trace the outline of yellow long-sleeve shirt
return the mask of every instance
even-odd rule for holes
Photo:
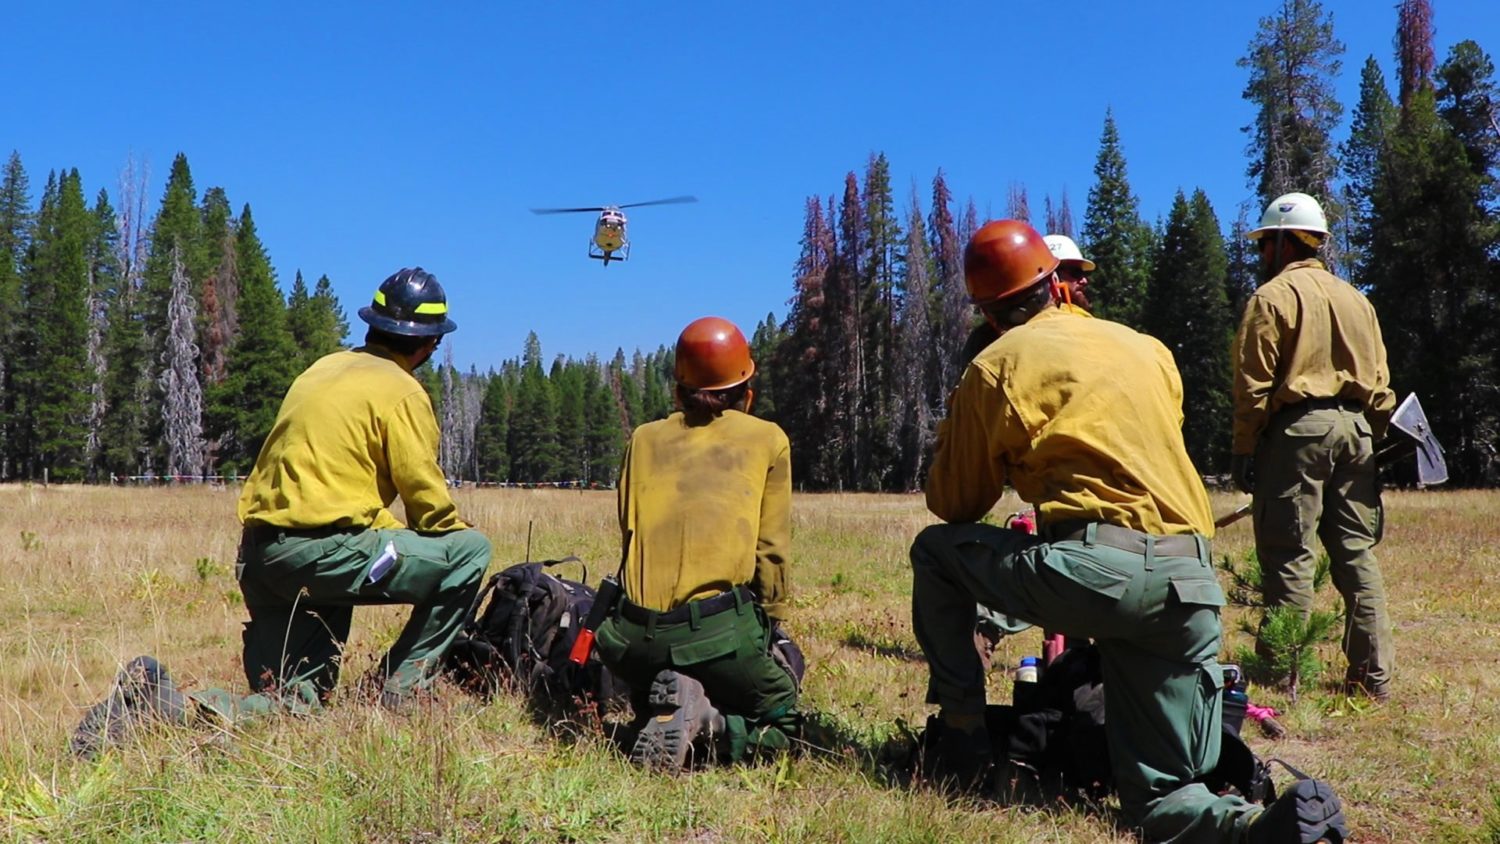
[[[436,458],[439,434],[431,403],[421,384],[410,374],[409,362],[399,354],[375,345],[326,355],[303,372],[291,385],[239,499],[238,512],[242,524],[302,529],[329,527],[401,528],[403,524],[387,509],[399,494],[412,530],[436,534],[468,527],[459,518]]]
[[[1186,452],[1182,436],[1182,384],[1171,354],[1159,341],[1116,323],[1050,307],[989,345],[972,361],[949,401],[948,415],[939,426],[936,451],[926,487],[926,504],[934,514],[948,522],[976,521],[992,508],[1009,480],[1023,500],[1038,506],[1043,525],[1075,520],[1103,522],[1155,534],[1213,533],[1207,491]]]
[[[1345,399],[1362,405],[1378,440],[1383,436],[1396,404],[1378,319],[1368,299],[1351,285],[1327,271],[1319,260],[1291,262],[1275,278],[1260,287],[1248,301],[1233,347],[1235,366],[1233,385],[1234,418],[1232,454],[1252,455],[1270,416],[1282,407],[1317,398]]]
[[[778,425],[731,409],[696,425],[681,412],[637,428],[624,455],[618,494],[619,520],[627,539],[623,588],[632,603],[662,612],[746,583],[756,592],[771,617],[779,619],[787,593],[790,556],[791,473],[788,438]]]

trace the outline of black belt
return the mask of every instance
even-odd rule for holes
[[[324,538],[345,533],[358,532],[366,528],[347,526],[327,526],[315,528],[288,528],[270,525],[246,525],[243,534],[245,539],[253,542],[262,543],[276,541],[284,537],[305,538]]]
[[[1046,528],[1042,532],[1049,542],[1077,541],[1089,543],[1088,530],[1093,529],[1092,543],[1144,556],[1148,547],[1148,539],[1154,556],[1171,557],[1199,557],[1201,552],[1200,538],[1194,534],[1178,535],[1155,535],[1105,523],[1090,524],[1071,521]]]
[[[753,593],[745,586],[736,586],[732,590],[704,599],[693,601],[671,610],[660,612],[642,607],[622,598],[618,612],[622,618],[633,623],[643,625],[650,624],[654,617],[656,624],[676,624],[690,621],[695,607],[699,618],[706,618],[734,608],[738,605],[754,603]]]

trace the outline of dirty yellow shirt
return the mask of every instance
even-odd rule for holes
[[[1260,287],[1248,301],[1233,347],[1235,366],[1233,386],[1234,416],[1232,454],[1253,454],[1259,437],[1272,414],[1283,407],[1314,398],[1345,399],[1362,405],[1378,440],[1383,436],[1396,404],[1379,324],[1373,307],[1361,292],[1327,271],[1316,259],[1289,263],[1275,278]]]
[[[238,512],[242,524],[304,529],[329,526],[400,528],[402,523],[387,509],[399,494],[412,530],[435,533],[464,529],[436,458],[439,434],[430,400],[401,355],[376,345],[324,355],[293,381],[239,499]]]
[[[1182,384],[1171,354],[1159,341],[1116,323],[1050,307],[990,345],[972,361],[949,401],[948,415],[939,425],[936,451],[926,486],[926,503],[933,513],[947,522],[976,521],[990,511],[1009,480],[1023,500],[1038,506],[1043,525],[1075,520],[1102,522],[1155,534],[1213,533],[1207,493],[1186,452],[1182,436]]]
[[[791,470],[788,438],[776,424],[730,409],[702,424],[691,424],[682,411],[636,429],[624,456],[617,498],[622,535],[628,538],[623,587],[631,602],[661,612],[743,585],[750,585],[772,618],[779,618],[787,594],[790,541]]]

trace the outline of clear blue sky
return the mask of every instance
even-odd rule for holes
[[[451,339],[459,365],[485,368],[520,352],[527,330],[537,330],[547,357],[668,345],[687,321],[707,313],[730,317],[748,330],[768,312],[785,315],[806,195],[840,193],[846,171],[862,172],[871,151],[887,153],[902,207],[914,180],[925,206],[933,173],[944,167],[954,194],[1000,214],[1010,184],[1025,184],[1038,219],[1044,194],[1066,191],[1081,220],[1106,107],[1114,107],[1134,189],[1149,220],[1164,213],[1177,189],[1205,188],[1226,227],[1246,197],[1244,72],[1235,64],[1274,2],[857,3],[44,3],[13,0],[2,15],[0,155],[19,150],[37,195],[50,168],[79,167],[88,192],[115,188],[129,153],[150,163],[153,207],[176,152],[187,153],[198,190],[222,185],[235,207],[249,201],[284,290],[298,268],[311,280],[326,272],[352,319],[384,275],[420,263],[443,281],[461,328]],[[1363,59],[1373,53],[1393,77],[1394,0],[1324,0],[1347,51],[1338,90],[1352,109]],[[631,214],[632,259],[606,268],[584,256],[591,216],[532,216],[528,207],[629,202],[694,193],[700,204],[641,209]],[[1493,55],[1500,50],[1500,4],[1493,0],[1434,0],[1439,62],[1457,40],[1472,38]]]

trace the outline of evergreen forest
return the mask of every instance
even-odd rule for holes
[[[1003,215],[1072,237],[1099,268],[1090,277],[1095,314],[1155,335],[1173,352],[1184,383],[1185,438],[1200,473],[1226,472],[1230,429],[1230,343],[1246,300],[1261,279],[1245,236],[1270,198],[1297,189],[1320,199],[1334,234],[1325,247],[1325,263],[1368,295],[1380,317],[1397,395],[1417,391],[1447,455],[1454,483],[1491,486],[1500,481],[1500,102],[1493,60],[1474,40],[1459,41],[1441,59],[1434,53],[1431,0],[1401,0],[1391,80],[1373,55],[1360,64],[1358,100],[1347,108],[1333,93],[1345,50],[1317,0],[1277,0],[1239,60],[1256,117],[1246,128],[1246,199],[1218,210],[1198,187],[1177,191],[1164,218],[1145,219],[1129,180],[1125,143],[1110,112],[1102,114],[1098,151],[1080,219],[1065,191],[1033,208],[1026,185],[1013,182],[1003,192]],[[271,265],[248,203],[235,208],[220,187],[197,193],[186,155],[177,155],[153,215],[140,166],[127,163],[116,194],[87,192],[76,168],[50,171],[38,190],[15,152],[0,175],[0,480],[106,481],[139,476],[230,476],[249,470],[291,380],[314,359],[362,338],[324,274],[310,285],[298,270],[289,285]],[[960,351],[975,321],[962,278],[962,245],[983,220],[973,198],[958,200],[942,172],[898,195],[885,154],[874,153],[856,170],[806,199],[800,245],[786,244],[792,284],[784,312],[746,326],[758,366],[755,412],[780,424],[791,437],[796,484],[808,490],[911,490],[920,488],[947,394],[961,375]],[[486,372],[456,370],[451,356],[416,373],[431,394],[442,432],[440,461],[453,479],[489,483],[611,485],[630,429],[672,411],[672,349],[547,360],[534,333],[517,356]]]

